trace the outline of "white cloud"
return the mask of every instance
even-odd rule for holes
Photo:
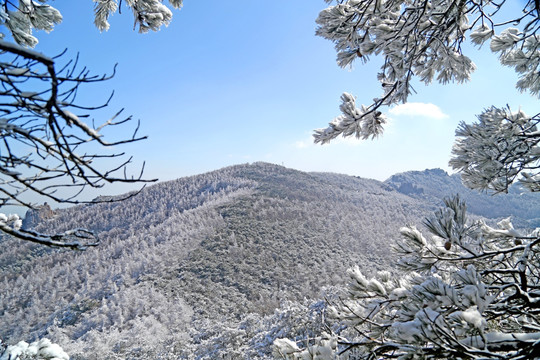
[[[299,140],[301,141],[297,141],[294,146],[299,149],[307,148],[308,146],[312,145],[313,142],[312,141],[310,142],[306,140]]]
[[[433,104],[429,103],[418,103],[412,102],[398,105],[390,109],[389,113],[393,115],[400,116],[402,115],[409,116],[425,117],[435,119],[443,119],[448,118],[448,115],[444,113],[439,107]]]

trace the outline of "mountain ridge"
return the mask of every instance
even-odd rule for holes
[[[442,169],[427,169],[422,171],[411,171],[395,174],[383,182],[397,191],[416,199],[423,200],[439,205],[443,198],[459,194],[466,202],[470,212],[483,217],[499,219],[511,217],[517,226],[531,228],[540,227],[540,198],[534,194],[517,185],[511,185],[508,194],[491,194],[469,189],[463,185],[459,174],[450,175]]]
[[[40,231],[63,230],[83,226],[96,231],[102,240],[100,246],[84,252],[50,251],[33,252],[34,245],[8,240],[0,244],[0,281],[4,289],[18,289],[0,294],[0,338],[27,341],[46,336],[61,344],[75,360],[111,358],[211,359],[216,357],[256,359],[269,358],[269,349],[253,343],[252,339],[264,338],[268,342],[297,321],[288,314],[315,311],[303,302],[333,295],[326,287],[343,283],[346,269],[358,264],[368,276],[379,270],[392,270],[395,257],[390,250],[401,226],[411,223],[420,223],[431,211],[434,205],[425,199],[400,193],[389,183],[330,173],[309,173],[266,163],[253,163],[233,166],[202,174],[148,186],[139,194],[122,202],[84,205],[56,211],[55,216],[43,220],[36,228]],[[272,324],[270,329],[258,324]]]

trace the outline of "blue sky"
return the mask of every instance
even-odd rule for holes
[[[181,11],[174,11],[172,24],[156,33],[140,34],[133,30],[133,20],[130,10],[124,7],[122,14],[113,15],[109,32],[100,33],[93,25],[93,3],[86,1],[51,1],[64,15],[64,21],[50,33],[37,33],[40,42],[35,49],[51,56],[68,48],[68,55],[80,54],[80,61],[96,73],[108,72],[118,63],[117,76],[107,83],[96,85],[80,95],[81,102],[95,104],[107,98],[109,92],[114,89],[115,95],[110,108],[103,116],[110,115],[121,108],[142,122],[141,133],[148,135],[150,139],[124,148],[140,163],[146,161],[146,176],[166,180],[201,173],[234,164],[258,161],[267,161],[306,171],[330,171],[383,180],[397,172],[438,167],[447,169],[455,129],[461,120],[474,121],[477,114],[490,105],[518,107],[532,115],[539,100],[514,90],[516,78],[512,70],[501,67],[488,49],[470,51],[469,55],[479,68],[466,85],[416,85],[417,93],[408,100],[414,104],[389,110],[390,121],[382,138],[372,141],[340,140],[325,146],[311,144],[312,129],[323,127],[337,115],[340,95],[345,91],[355,94],[358,103],[367,103],[381,92],[376,76],[381,60],[374,59],[366,65],[357,64],[351,72],[336,66],[333,44],[314,35],[317,15],[326,5],[324,1],[293,1],[277,0],[270,2],[241,0],[232,2],[188,0]],[[114,186],[106,192],[119,192]]]

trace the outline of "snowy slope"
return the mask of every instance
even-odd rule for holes
[[[251,165],[239,165],[196,176],[160,183],[145,189],[138,195],[120,203],[87,205],[59,211],[52,218],[44,219],[37,228],[44,231],[82,226],[98,231],[103,242],[99,247],[82,252],[49,250],[10,240],[0,243],[0,287],[9,291],[0,291],[0,337],[10,343],[35,340],[45,336],[58,343],[75,359],[131,358],[136,359],[217,358],[225,354],[231,358],[266,358],[272,338],[307,330],[311,325],[298,326],[298,318],[315,317],[324,305],[316,300],[333,294],[329,286],[341,284],[347,267],[358,263],[367,273],[382,269],[391,269],[394,261],[391,249],[400,227],[409,223],[418,223],[429,214],[432,204],[424,199],[399,192],[389,184],[337,174],[307,173],[265,163],[256,163]]]

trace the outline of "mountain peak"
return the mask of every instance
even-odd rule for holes
[[[419,171],[410,171],[393,175],[384,183],[399,192],[417,199],[426,200],[436,205],[440,204],[443,198],[458,194],[465,200],[471,213],[491,218],[504,218],[512,215],[515,225],[523,227],[535,227],[539,225],[540,211],[540,199],[534,194],[527,192],[522,193],[518,186],[513,186],[508,194],[500,194],[496,196],[488,196],[478,191],[466,188],[462,183],[459,174],[450,175],[444,170],[438,168]]]
[[[432,168],[434,169],[417,170],[413,170],[400,173],[397,173],[393,175],[384,182],[394,181],[397,177],[397,179],[405,178],[430,176],[446,177],[450,175],[444,170],[440,168]]]

